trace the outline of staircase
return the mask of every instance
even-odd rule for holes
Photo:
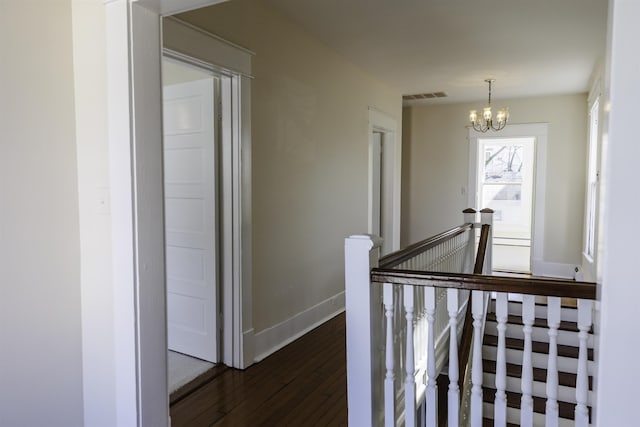
[[[571,299],[563,299],[557,338],[558,396],[559,426],[573,426],[576,401],[576,383],[579,348],[576,301]],[[522,303],[517,301],[509,301],[505,336],[506,348],[506,368],[507,424],[516,426],[520,424],[521,379],[524,342],[524,337],[522,317]],[[537,297],[535,307],[535,319],[532,330],[533,400],[533,426],[545,426],[547,363],[549,344],[546,298]],[[493,425],[497,351],[498,336],[495,309],[495,300],[492,300],[488,311],[483,344],[483,407],[484,425]],[[591,419],[593,368],[593,330],[588,337],[588,353],[589,393],[588,400],[589,418]]]
[[[475,210],[469,209],[464,212],[465,223],[379,259],[380,240],[367,235],[352,236],[345,241],[345,273],[347,328],[347,383],[350,426],[425,426],[491,425],[560,426],[589,427],[591,406],[596,400],[592,394],[593,356],[592,326],[597,287],[595,283],[553,278],[490,274],[492,210],[481,211],[481,223],[475,223]],[[481,231],[476,251],[475,237],[478,227]]]

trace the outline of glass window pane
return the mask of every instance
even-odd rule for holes
[[[482,188],[482,198],[484,205],[494,210],[494,221],[507,224],[519,224],[527,220],[528,217],[524,209],[522,201],[522,186],[519,184],[498,184],[496,185],[484,185]]]
[[[490,145],[486,144],[484,152],[484,171],[483,176],[484,182],[488,183],[493,182],[521,183],[523,179],[523,159],[524,147],[521,145]]]

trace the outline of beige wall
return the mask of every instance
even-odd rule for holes
[[[162,81],[164,86],[195,81],[211,77],[211,74],[189,66],[179,63],[167,58],[163,58],[162,63]]]
[[[14,1],[0,1],[0,54],[2,58],[0,69],[0,117],[3,133],[0,143],[0,377],[0,426],[78,426],[83,425],[81,319],[78,209],[71,18],[71,1]]]
[[[468,185],[469,153],[468,133],[466,118],[470,109],[477,109],[482,103],[467,103],[436,106],[406,107],[403,112],[403,207],[402,240],[403,244],[414,242],[448,228],[461,222],[461,211],[469,204],[466,189]],[[504,104],[509,106],[512,123],[549,123],[545,204],[545,242],[543,252],[543,261],[552,263],[581,264],[581,259],[587,141],[587,94],[576,94],[534,98],[505,100]]]
[[[181,18],[254,51],[252,93],[253,317],[256,332],[275,325],[343,291],[344,287],[343,243],[345,236],[367,230],[368,106],[373,106],[401,120],[401,97],[365,74],[260,1],[238,0],[191,13],[183,14]]]

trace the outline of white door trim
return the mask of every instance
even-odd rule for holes
[[[163,285],[165,268],[162,207],[162,148],[161,77],[161,14],[169,15],[179,11],[221,2],[213,0],[143,0],[106,0],[105,4],[108,102],[108,134],[111,192],[115,354],[115,405],[116,423],[120,426],[166,426],[170,425],[167,386],[166,291]],[[245,219],[250,217],[250,192],[243,191],[241,199],[233,202],[243,210],[237,225],[242,229],[242,248],[233,248],[236,254],[250,253],[250,223],[244,224]],[[244,115],[238,122],[239,136],[243,144],[250,141],[250,103],[244,102],[241,111]],[[240,186],[250,175],[249,149],[241,145],[234,151],[236,160],[241,163]],[[242,283],[250,283],[251,256],[240,259],[238,279]],[[234,318],[243,322],[243,328],[251,326],[251,310],[244,310],[241,302],[236,301]],[[243,101],[249,100],[249,83],[242,77],[237,86]],[[243,359],[248,349],[244,338],[252,335],[244,329],[238,347]],[[251,295],[250,288],[242,287],[243,299]]]
[[[167,424],[168,414],[167,382],[166,300],[165,281],[162,170],[162,125],[159,34],[160,22],[158,15],[136,3],[122,0],[106,3],[108,113],[108,133],[112,219],[112,244],[115,333],[115,406],[117,426],[161,426]]]
[[[189,58],[199,61],[207,68],[228,70],[235,74],[243,75],[248,77],[252,77],[252,57],[256,54],[245,48],[183,21],[175,17],[165,17],[163,21],[163,48],[185,55]]]
[[[205,69],[218,75],[221,80],[221,134],[220,166],[221,170],[220,203],[221,286],[222,338],[222,360],[225,365],[243,369],[253,363],[254,355],[252,319],[251,264],[251,182],[250,88],[252,52],[174,18],[164,18],[163,23],[163,51],[165,56]]]
[[[400,249],[401,172],[402,150],[401,144],[398,138],[398,129],[397,120],[393,117],[373,107],[369,107],[368,114],[369,119],[368,132],[369,143],[368,192],[368,233],[373,233],[374,215],[374,210],[379,208],[374,206],[374,191],[373,184],[375,176],[374,165],[375,165],[374,156],[375,152],[373,135],[374,131],[383,133],[384,154],[388,160],[384,162],[393,166],[389,174],[392,178],[392,198],[386,202],[392,204],[392,234],[391,238],[392,244],[392,251]]]
[[[534,184],[531,253],[531,268],[534,275],[538,275],[544,264],[543,260],[545,220],[546,166],[548,131],[548,123],[533,123],[529,124],[518,124],[508,125],[500,132],[490,131],[484,133],[478,132],[469,126],[469,153],[468,200],[469,206],[475,206],[477,198],[476,178],[477,172],[478,138],[483,139],[515,138],[529,136],[535,137],[535,169]],[[478,209],[484,208],[477,206]]]

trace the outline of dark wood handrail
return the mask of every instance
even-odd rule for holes
[[[478,249],[473,273],[476,274],[482,274],[485,258],[487,246],[489,236],[490,224],[482,224],[480,237],[478,245]]]
[[[482,275],[476,274],[436,272],[423,272],[407,270],[399,270],[384,268],[373,268],[371,272],[371,282],[382,283],[405,284],[417,286],[432,286],[442,288],[448,288],[502,292],[506,292],[535,295],[550,296],[596,300],[596,284],[591,282],[585,282],[569,280],[537,277],[526,278]]]
[[[408,246],[404,249],[392,253],[380,258],[379,265],[382,268],[391,268],[398,265],[403,262],[414,257],[419,254],[461,234],[469,230],[474,226],[470,223],[465,223],[465,224],[458,226],[426,239]]]
[[[471,351],[471,347],[473,336],[473,324],[471,295],[469,295],[466,310],[458,355],[459,367],[459,389],[464,391],[464,385],[467,373],[470,367],[469,358]],[[482,224],[481,231],[477,251],[473,274],[482,274],[485,261],[486,250],[489,238],[490,224]],[[462,400],[463,393],[459,394]]]

